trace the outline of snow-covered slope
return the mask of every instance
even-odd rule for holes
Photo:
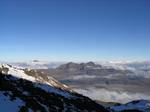
[[[41,73],[36,71],[37,70],[23,69],[22,69],[15,67],[12,66],[7,64],[1,64],[0,67],[0,71],[1,69],[2,73],[14,76],[15,77],[25,79],[33,82],[37,82],[49,85],[50,86],[60,88],[64,90],[68,90],[72,91],[71,88],[70,88],[66,85],[60,83],[52,77],[48,76],[43,76],[45,75]]]
[[[13,67],[10,65],[5,64],[1,64],[0,66],[1,70],[2,73],[6,74],[10,74],[15,77],[20,78],[21,78],[35,82],[36,80],[36,78],[28,75],[24,73],[25,72],[21,69]]]
[[[18,112],[19,111],[19,107],[23,106],[24,104],[25,103],[21,100],[17,98],[17,99],[13,101],[12,102],[10,98],[5,95],[5,91],[0,91],[0,111],[7,112],[12,112],[13,109],[14,112]]]
[[[63,84],[62,84],[56,80],[54,78],[45,76],[41,73],[35,70],[30,70],[26,69],[24,70],[17,68],[13,67],[10,65],[5,64],[1,64],[0,67],[0,111],[5,112],[74,112],[72,111],[78,112],[82,112],[84,111],[89,112],[93,111],[94,112],[107,112],[107,110],[102,106],[96,103],[90,99],[79,94],[78,94],[71,89],[67,86]]]

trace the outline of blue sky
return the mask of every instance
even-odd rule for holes
[[[149,60],[150,58],[150,0],[0,0],[0,37],[1,41],[0,48],[1,53],[0,58],[3,61],[17,61],[37,59],[53,61],[85,61],[116,60]]]

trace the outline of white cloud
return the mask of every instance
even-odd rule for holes
[[[73,76],[70,78],[74,80],[85,79],[90,79],[93,78],[91,79],[98,77],[94,75],[75,75],[77,76]]]
[[[98,100],[108,102],[118,102],[125,103],[135,100],[142,99],[146,99],[150,100],[150,96],[144,95],[145,94],[134,93],[136,94],[124,92],[122,91],[123,92],[111,91],[105,89],[89,88],[87,89],[75,89],[76,92],[77,90],[77,92],[89,97],[95,100]]]

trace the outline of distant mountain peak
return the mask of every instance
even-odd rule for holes
[[[93,63],[95,62],[82,63],[78,63],[70,62],[69,63],[61,65],[56,69],[58,69],[70,71],[77,71],[91,69],[99,69],[103,66]]]
[[[96,64],[94,62],[90,61],[91,62],[86,63],[86,65],[91,66],[95,66]]]

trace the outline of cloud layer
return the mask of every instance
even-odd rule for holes
[[[105,89],[89,88],[87,89],[75,89],[75,91],[76,91],[95,100],[98,100],[108,102],[117,102],[126,103],[134,100],[143,99],[149,99],[150,101],[150,96],[149,96],[142,94],[137,93],[133,94],[134,93],[129,93],[121,91],[121,92],[114,91],[110,91]]]

